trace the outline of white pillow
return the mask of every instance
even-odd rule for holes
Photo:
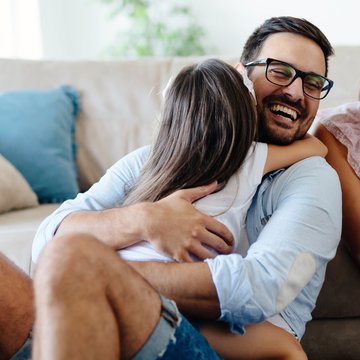
[[[20,209],[36,206],[39,204],[36,194],[34,193],[25,179],[17,169],[0,154],[0,214],[11,210]]]

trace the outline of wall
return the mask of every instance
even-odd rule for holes
[[[41,33],[39,15],[38,0],[0,0],[0,57],[4,57],[9,58],[13,57],[32,58],[42,58],[42,48]]]
[[[118,28],[113,24],[109,23],[109,12],[107,8],[101,5],[99,0],[38,0],[39,3],[42,33],[43,57],[49,59],[90,59],[99,58],[113,40]]]
[[[305,0],[294,2],[286,0],[255,0],[251,1],[237,0],[195,0],[182,0],[191,5],[196,16],[207,32],[207,44],[212,47],[212,54],[236,55],[240,53],[245,40],[250,33],[268,17],[282,15],[289,15],[306,18],[321,28],[334,45],[360,45],[360,38],[358,28],[359,9],[358,0],[317,0]],[[43,38],[43,56],[47,58],[78,59],[84,58],[91,59],[101,57],[106,49],[115,38],[118,28],[122,24],[108,23],[109,9],[101,4],[99,0],[38,0],[40,9],[42,34]]]
[[[305,18],[319,27],[326,35],[333,45],[360,45],[360,39],[358,27],[360,5],[358,0],[342,0],[341,2],[337,0],[303,0],[299,1],[277,0],[257,0],[249,1],[227,0],[218,1],[206,0],[199,0],[192,2],[192,6],[201,23],[206,29],[208,33],[210,41],[216,45],[219,53],[232,54],[239,54],[243,46],[246,39],[252,31],[266,19],[275,16],[287,15]],[[213,3],[211,7],[207,5],[209,2]]]

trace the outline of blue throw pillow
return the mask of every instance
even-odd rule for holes
[[[40,203],[50,203],[61,202],[67,199],[75,197],[79,190],[77,179],[75,156],[76,149],[75,140],[75,120],[79,112],[79,94],[74,90],[66,85],[56,89],[43,91],[39,90],[29,90],[8,92],[0,94],[0,153],[20,171],[38,197]]]

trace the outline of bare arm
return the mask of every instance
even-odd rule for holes
[[[75,232],[89,233],[116,250],[133,244],[141,240],[147,240],[160,250],[168,254],[178,261],[192,261],[189,253],[193,254],[202,259],[215,256],[201,244],[206,244],[221,253],[230,253],[233,240],[232,235],[224,225],[211,217],[200,212],[192,206],[192,202],[214,191],[217,185],[214,183],[208,186],[178,191],[167,197],[155,203],[141,203],[122,208],[116,208],[100,211],[74,212],[64,219],[57,230],[56,236],[60,236]]]
[[[326,160],[332,165],[339,175],[342,189],[343,213],[343,220],[342,237],[355,260],[360,265],[360,190],[360,180],[357,176],[347,160],[347,148],[339,142],[323,125],[319,124],[314,134],[328,147],[329,151]]]
[[[328,151],[325,145],[318,139],[310,135],[306,135],[304,139],[298,140],[289,145],[283,146],[268,144],[268,154],[264,170],[264,174],[274,170],[289,166],[299,161],[312,156],[320,156],[325,157]]]
[[[212,280],[211,274],[208,265],[202,262],[177,264],[179,263],[136,262],[128,263],[153,285],[152,286],[164,295],[176,301],[181,312],[188,316],[207,319],[217,319],[220,315],[220,311],[219,302],[215,286]]]
[[[91,234],[115,250],[128,246],[138,241],[142,238],[142,230],[140,226],[141,222],[135,220],[145,216],[146,206],[140,203],[135,205],[124,208],[116,208],[100,211],[79,211],[69,214],[60,224],[55,234],[55,238],[77,232],[78,233]]]
[[[288,170],[283,181],[275,182],[268,194],[281,190],[281,196],[272,196],[272,201],[264,211],[271,214],[270,209],[274,209],[271,218],[260,233],[256,233],[264,226],[258,212],[259,206],[254,207],[248,218],[248,228],[254,228],[250,233],[254,241],[249,250],[250,255],[244,258],[237,254],[217,257],[204,263],[182,264],[138,263],[132,264],[158,291],[177,301],[181,309],[186,315],[212,319],[219,317],[219,301],[223,310],[221,314],[222,319],[239,328],[245,323],[253,323],[283,310],[300,291],[299,298],[307,305],[295,307],[294,312],[300,319],[302,315],[308,316],[308,311],[316,299],[319,289],[319,284],[326,262],[333,257],[340,234],[339,204],[341,203],[339,182],[337,177],[324,160],[313,158],[306,162],[298,164]],[[299,271],[296,282],[283,280],[292,278],[291,271]],[[267,203],[265,195],[257,199],[257,203]],[[318,223],[323,223],[327,225],[319,232]],[[300,325],[296,330],[302,335]],[[306,283],[306,290],[301,291]]]

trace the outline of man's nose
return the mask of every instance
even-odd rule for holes
[[[290,84],[290,85],[283,88],[284,93],[288,95],[294,101],[304,100],[303,86],[302,79],[299,77],[295,79],[293,83]]]

